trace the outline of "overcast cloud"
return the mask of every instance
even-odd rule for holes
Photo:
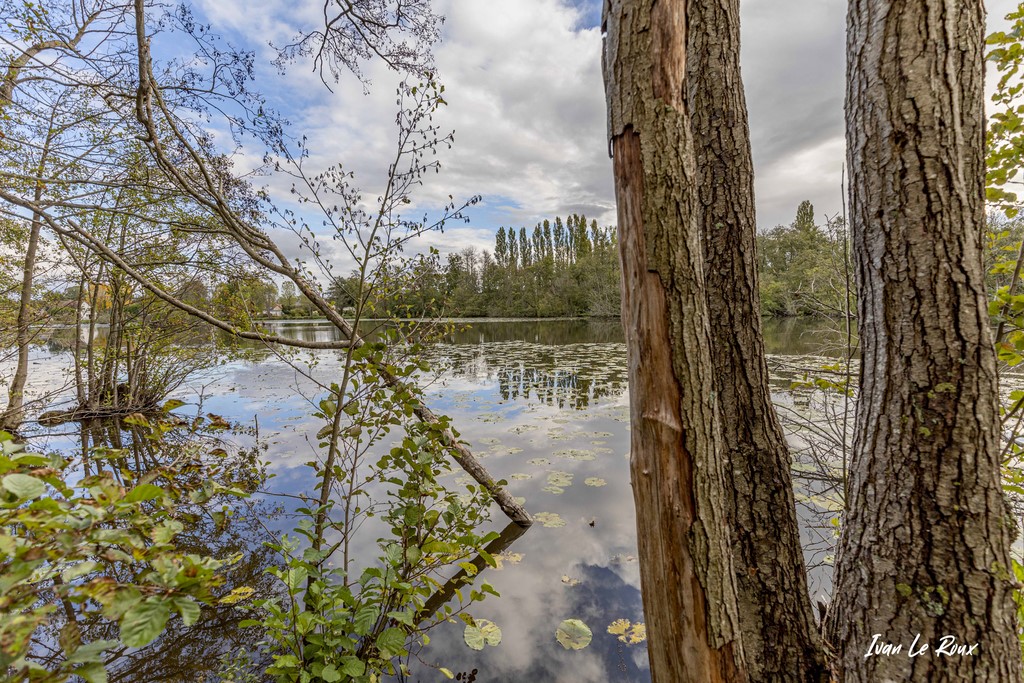
[[[600,0],[438,0],[435,7],[446,18],[436,60],[448,105],[436,122],[456,133],[456,146],[442,155],[443,171],[418,193],[412,211],[436,210],[450,195],[461,198],[482,194],[484,201],[473,210],[471,225],[450,227],[440,241],[436,236],[418,242],[421,249],[431,242],[446,252],[469,246],[490,249],[498,225],[530,226],[545,218],[577,212],[611,225],[615,220],[613,186],[607,148],[600,57]],[[841,173],[844,160],[843,123],[845,16],[844,0],[742,0],[742,64],[751,128],[759,228],[791,223],[800,200],[812,200],[819,220],[841,212]],[[259,86],[294,124],[294,133],[308,135],[314,167],[340,162],[357,174],[356,182],[371,196],[378,192],[394,146],[395,77],[377,63],[366,68],[372,83],[368,96],[355,78],[346,78],[329,92],[306,64],[295,64],[283,77],[268,66],[258,71]],[[305,3],[276,2],[254,13],[244,0],[201,0],[202,10],[217,30],[227,34],[235,43],[259,51],[265,64],[273,57],[266,41],[287,41]],[[1001,26],[1003,16],[1015,6],[1013,0],[989,2],[989,28]]]

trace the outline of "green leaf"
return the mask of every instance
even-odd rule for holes
[[[99,662],[90,662],[74,669],[73,673],[79,676],[88,683],[107,683],[107,673],[103,664]]]
[[[414,626],[413,619],[413,613],[409,611],[391,611],[386,614],[399,622],[410,626]]]
[[[142,647],[153,641],[164,629],[170,615],[170,611],[165,601],[160,599],[151,598],[143,602],[135,605],[125,613],[120,625],[122,642],[129,647]]]
[[[3,488],[21,499],[32,499],[43,495],[46,491],[46,486],[44,482],[35,477],[24,474],[14,473],[5,476],[2,481]]]
[[[335,683],[341,680],[342,675],[333,664],[329,664],[323,668],[320,673],[320,678],[326,683]]]
[[[71,664],[86,663],[98,660],[105,650],[113,648],[119,644],[116,640],[99,640],[83,645],[78,648],[69,656],[67,661]]]
[[[303,587],[306,582],[308,574],[306,569],[302,567],[296,567],[288,570],[285,578],[285,582],[289,589],[294,592]]]
[[[405,649],[406,633],[401,629],[393,627],[384,630],[376,640],[376,644],[383,657],[389,659],[393,656],[403,653]]]
[[[185,405],[185,402],[177,399],[168,399],[162,407],[162,411],[168,412]]]
[[[201,613],[201,607],[192,599],[188,597],[175,597],[172,601],[176,609],[180,615],[185,626],[191,626],[197,621]]]
[[[592,639],[592,632],[586,624],[578,619],[566,619],[560,623],[556,630],[556,640],[566,649],[578,650],[587,647],[590,643]]]
[[[96,570],[100,568],[100,564],[94,561],[84,561],[76,564],[65,569],[61,574],[62,580],[67,583]]]
[[[359,635],[367,635],[377,620],[379,613],[378,609],[370,604],[359,609],[354,616],[354,632]]]
[[[142,600],[142,596],[139,590],[131,586],[120,587],[108,598],[102,600],[104,607],[103,614],[109,619],[114,620],[118,620],[130,609]]]
[[[364,675],[365,671],[365,663],[356,657],[352,656],[342,657],[341,673],[351,677],[358,677]]]
[[[132,489],[125,497],[123,502],[131,503],[152,500],[165,495],[164,489],[152,484],[142,484]]]

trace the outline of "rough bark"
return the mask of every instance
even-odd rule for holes
[[[619,241],[623,283],[623,322],[626,334],[631,406],[631,473],[636,507],[643,602],[649,637],[648,650],[654,682],[745,681],[737,616],[717,409],[712,388],[707,302],[704,289],[703,262],[696,216],[694,159],[685,94],[686,2],[679,0],[607,0],[604,9],[604,69],[618,209]]]
[[[941,0],[852,0],[848,16],[846,121],[850,175],[849,193],[863,360],[847,502],[829,634],[843,681],[987,681],[1009,683],[1021,680],[1021,658],[1008,565],[1014,526],[1001,490],[995,355],[986,307],[981,251],[983,224],[983,10],[980,0],[953,3]],[[953,636],[958,645],[978,645],[972,654],[941,656],[942,637]],[[875,634],[879,642],[903,645],[900,653],[869,655]],[[913,658],[908,651],[917,633],[930,651]]]
[[[687,83],[697,169],[696,179],[700,228],[703,240],[715,395],[719,399],[726,478],[732,492],[732,543],[740,624],[749,681],[809,683],[828,679],[818,631],[814,621],[801,548],[786,439],[771,401],[761,324],[755,244],[756,229],[752,165],[746,104],[740,70],[739,0],[689,0],[687,10]]]

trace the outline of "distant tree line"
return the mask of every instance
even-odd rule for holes
[[[588,223],[586,216],[574,214],[563,220],[559,217],[538,223],[532,230],[500,227],[496,234],[493,252],[470,247],[448,255],[443,265],[436,252],[405,264],[405,273],[394,273],[392,289],[372,292],[371,308],[380,315],[476,317],[505,317],[618,316],[620,307],[619,270],[615,228],[599,227],[595,219]],[[352,306],[353,277],[336,279],[330,290],[332,301],[339,310]]]
[[[437,251],[400,262],[383,282],[388,283],[364,292],[370,314],[383,317],[618,317],[620,308],[619,260],[615,227],[599,227],[596,221],[577,214],[543,221],[532,228],[499,227],[492,251],[468,247],[443,259]],[[839,315],[845,301],[852,301],[852,272],[847,292],[846,232],[841,217],[817,224],[811,202],[801,202],[794,221],[788,226],[779,225],[757,236],[762,314],[775,317]],[[288,280],[279,286],[263,274],[240,274],[217,283],[195,296],[221,316],[242,326],[250,318],[307,318],[319,315],[315,305]],[[355,274],[335,279],[328,287],[328,297],[339,312],[354,307],[359,277]],[[54,301],[72,296],[70,291],[49,293]],[[1013,237],[1019,232],[1003,228],[1001,233]],[[47,308],[54,312],[57,307],[52,301]]]

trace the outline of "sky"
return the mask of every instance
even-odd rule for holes
[[[428,235],[414,244],[415,250],[434,245],[444,253],[470,246],[493,249],[493,235],[498,226],[532,226],[545,218],[580,212],[606,226],[615,223],[614,191],[607,143],[604,93],[600,65],[600,0],[435,0],[435,10],[446,17],[434,56],[448,105],[435,120],[443,130],[455,130],[455,147],[440,154],[442,170],[414,195],[411,214],[434,210],[451,195],[457,199],[481,194],[483,201],[471,210],[469,224],[449,225],[443,237]],[[741,0],[741,65],[749,110],[758,226],[762,230],[792,222],[800,201],[811,200],[820,223],[842,211],[845,0]],[[327,89],[307,63],[297,63],[281,74],[268,65],[274,54],[267,42],[282,44],[294,35],[296,22],[316,21],[317,3],[267,0],[256,13],[246,0],[195,0],[201,15],[234,44],[257,52],[257,86],[292,123],[291,134],[308,136],[313,167],[341,162],[368,196],[379,192],[394,145],[395,77],[379,64],[368,64],[369,92],[351,76]],[[1002,17],[1016,4],[1011,0],[988,2],[989,30],[1003,27]],[[253,161],[263,152],[250,150]]]

